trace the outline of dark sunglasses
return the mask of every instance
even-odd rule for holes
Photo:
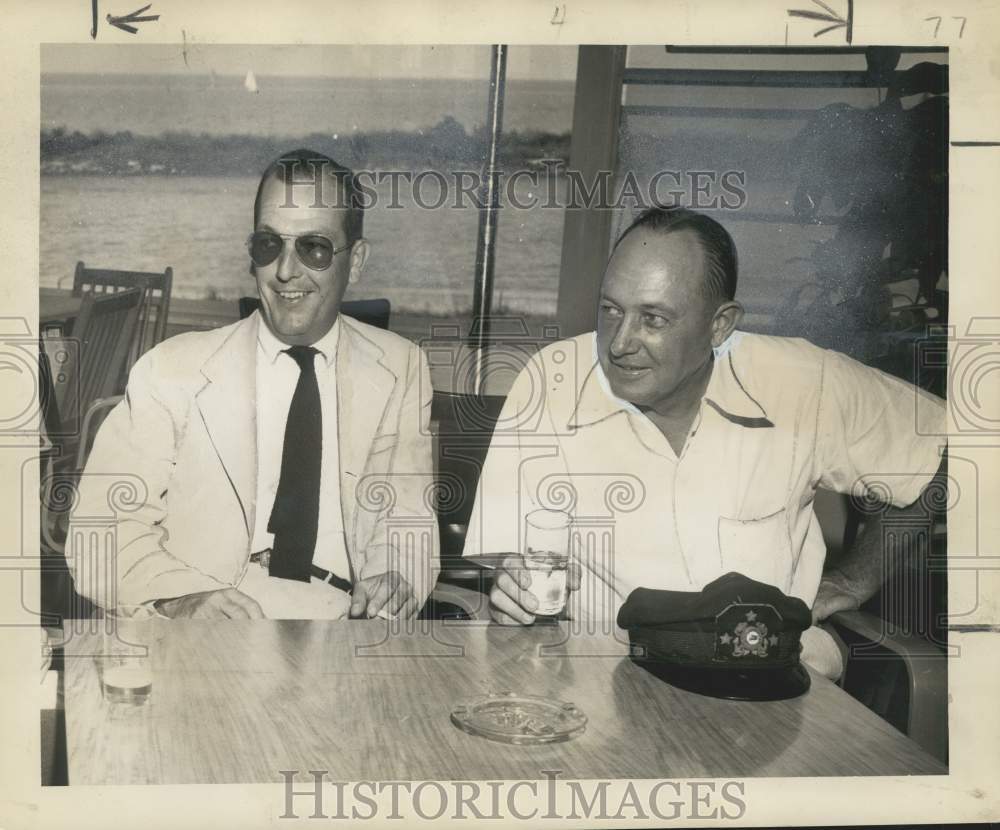
[[[313,270],[322,270],[328,267],[336,254],[351,248],[353,243],[349,243],[339,248],[334,247],[333,242],[326,237],[319,235],[286,236],[265,230],[252,232],[247,241],[247,248],[252,261],[258,268],[270,265],[281,255],[286,239],[294,240],[295,251],[302,264]]]

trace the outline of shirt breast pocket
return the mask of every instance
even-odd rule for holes
[[[759,518],[745,519],[719,518],[718,535],[720,552],[724,572],[736,571],[755,580],[776,586],[786,593],[790,590],[794,565],[786,509],[782,508],[773,513]]]

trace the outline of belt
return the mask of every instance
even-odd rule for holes
[[[310,575],[326,583],[347,593],[351,593],[352,587],[351,582],[329,571],[314,564],[310,564]],[[258,564],[265,569],[269,569],[269,563],[271,552],[271,548],[260,552],[251,554],[250,561]]]

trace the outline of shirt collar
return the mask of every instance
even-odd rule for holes
[[[591,425],[619,412],[642,413],[633,404],[615,395],[612,390],[599,361],[595,332],[591,335],[592,365],[582,386],[573,411],[568,422],[570,428]]]
[[[288,349],[288,345],[277,338],[261,316],[258,326],[258,346],[270,364],[274,364],[280,353]],[[339,313],[333,325],[324,336],[311,345],[321,354],[327,367],[333,364],[336,357],[340,331],[340,318]]]
[[[748,388],[748,371],[744,368],[738,368],[735,356],[739,344],[744,338],[744,333],[735,330],[721,345],[713,350],[715,360],[712,375],[703,401],[720,415],[735,424],[748,428],[768,428],[774,426],[763,406]]]
[[[774,427],[762,405],[749,392],[735,365],[733,354],[743,336],[742,332],[735,332],[722,344],[713,350],[714,363],[710,380],[703,399],[706,404],[724,418],[737,425],[749,428]],[[642,414],[638,408],[614,394],[600,364],[597,351],[596,332],[591,337],[593,364],[584,382],[568,424],[570,428],[593,424],[621,411]]]

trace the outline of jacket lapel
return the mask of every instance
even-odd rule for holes
[[[254,314],[237,324],[230,335],[201,368],[208,382],[195,398],[211,441],[241,504],[248,538],[252,536],[255,521],[257,462],[256,433],[256,360],[258,314]]]
[[[358,498],[357,487],[366,470],[368,458],[374,438],[378,433],[383,420],[386,407],[397,382],[397,376],[381,362],[383,350],[356,328],[350,319],[342,315],[341,337],[337,355],[338,446],[340,463],[341,504],[345,530],[352,555],[357,547],[355,538]]]

